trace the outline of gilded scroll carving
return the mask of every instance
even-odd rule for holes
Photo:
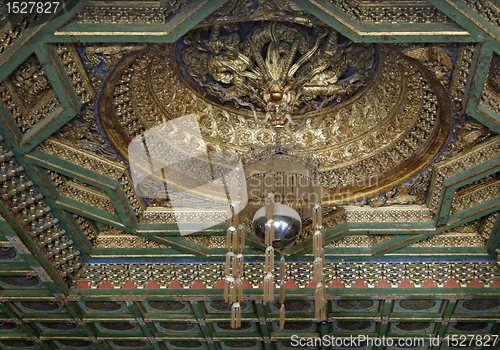
[[[493,53],[487,77],[481,96],[481,103],[499,115],[500,113],[500,57],[497,53]]]
[[[297,143],[307,152],[314,152],[320,159],[323,184],[325,188],[330,188],[328,204],[345,203],[365,199],[367,190],[383,192],[379,182],[394,173],[391,169],[414,157],[422,161],[419,166],[432,161],[434,151],[439,151],[439,146],[433,146],[433,152],[422,151],[430,138],[441,144],[446,140],[449,124],[449,113],[443,93],[428,74],[415,68],[420,65],[409,60],[387,47],[379,47],[380,63],[371,82],[354,97],[333,105],[324,107],[321,112],[310,115],[306,127],[297,128],[287,124],[281,132],[281,142],[286,143]],[[219,103],[211,99],[201,97],[180,75],[177,60],[182,58],[182,52],[175,58],[175,48],[170,45],[159,45],[129,54],[112,73],[106,82],[101,96],[103,105],[113,105],[112,109],[102,110],[103,128],[113,147],[122,157],[127,158],[126,143],[141,132],[161,123],[192,112],[197,112],[201,132],[209,149],[228,149],[244,154],[252,144],[272,144],[274,133],[270,125],[260,125],[254,121],[252,110],[236,109],[227,105],[219,98]],[[230,34],[224,35],[204,44],[216,49],[218,45],[226,50],[229,44],[218,44],[219,41],[229,40]],[[250,104],[250,90],[238,91],[235,84],[226,93],[246,98]],[[205,65],[191,64],[201,82],[204,76],[203,69],[208,70],[208,61]],[[128,139],[117,139],[109,130],[119,125]],[[230,72],[225,68],[219,72],[222,80],[227,73],[229,79],[234,79],[236,66]],[[225,56],[218,63],[230,64],[231,59]],[[412,168],[413,175],[417,175],[419,169]],[[246,51],[243,42],[239,53]],[[266,66],[264,57],[253,55],[261,59]],[[275,28],[274,32],[284,36],[279,30]],[[395,187],[386,185],[385,191]],[[314,47],[314,42],[304,47]],[[258,117],[265,118],[265,111]],[[311,67],[316,61],[312,58]],[[253,95],[255,99],[263,98]],[[439,112],[438,106],[443,106]],[[168,154],[161,155],[168,158]]]
[[[62,113],[62,107],[56,95],[44,70],[36,57],[32,55],[15,71],[5,80],[0,85],[0,99],[9,113],[14,122],[22,133],[26,133],[38,124],[40,121],[54,113],[58,114]]]
[[[450,73],[453,69],[453,57],[455,49],[455,46],[426,45],[408,45],[403,51],[405,55],[419,60],[426,66],[445,87],[449,86],[451,79]]]
[[[82,62],[74,45],[72,44],[56,44],[54,47],[60,61],[77,95],[82,106],[92,110],[95,108],[95,98],[98,86],[92,83],[92,82],[88,77]]]
[[[55,187],[61,195],[71,198],[75,200],[114,214],[117,214],[116,210],[108,194],[104,191],[84,183],[78,180],[69,178],[59,173],[48,170],[46,171]]]
[[[499,213],[493,213],[480,220],[475,220],[458,226],[454,228],[412,244],[408,246],[413,248],[417,247],[434,248],[459,247],[461,248],[468,247],[479,247],[484,248],[492,232],[493,225]]]
[[[133,23],[152,23],[161,24],[166,23],[176,14],[183,10],[189,2],[184,0],[177,0],[173,1],[158,1],[145,3],[134,1],[122,1],[112,6],[108,4],[103,5],[102,1],[91,1],[71,19],[71,23],[124,23],[128,24]]]
[[[455,66],[450,86],[450,95],[452,99],[456,116],[462,116],[464,111],[463,110],[463,100],[468,77],[472,63],[473,55],[475,51],[475,45],[469,44],[462,44],[459,48],[457,55]]]
[[[396,261],[386,262],[328,262],[325,279],[328,287],[337,280],[344,288],[352,288],[360,278],[362,283],[369,287],[374,287],[383,279],[392,287],[399,287],[404,278],[416,287],[421,287],[429,279],[437,287],[443,287],[452,279],[466,287],[475,278],[483,287],[489,287],[499,275],[500,270],[493,261],[477,262],[455,262],[451,261],[433,262],[400,262]],[[185,288],[191,286],[200,278],[207,288],[213,287],[222,280],[223,265],[218,263],[211,263],[210,272],[206,263],[170,264],[159,264],[153,263],[145,265],[140,272],[137,264],[90,264],[86,266],[87,275],[81,276],[80,282],[87,282],[91,288],[99,288],[104,282],[109,281],[115,288],[119,288],[131,280],[142,288],[146,287],[152,279],[162,288],[166,288],[176,280]],[[300,261],[289,263],[286,272],[286,280],[291,280],[298,288],[307,288],[312,280],[313,265],[309,262]],[[261,287],[264,263],[245,263],[244,272],[244,279],[254,288]],[[207,276],[206,281],[203,276]]]
[[[417,204],[421,205],[424,203],[426,194],[430,183],[432,173],[432,169],[430,168],[423,173],[413,179],[410,183],[404,184],[381,195],[369,199],[368,202],[371,207],[376,207],[393,205],[404,204]]]
[[[211,25],[228,25],[232,23],[246,21],[254,21],[273,20],[287,22],[291,22],[309,25],[325,25],[312,15],[293,2],[285,0],[257,0],[253,1],[241,0],[229,0],[222,6],[201,22],[198,26],[203,27]]]
[[[95,248],[111,248],[109,249],[119,248],[123,249],[128,248],[168,248],[168,246],[159,243],[136,235],[131,234],[107,225],[103,225],[100,232],[96,239]]]
[[[466,152],[456,155],[436,164],[433,173],[428,203],[429,208],[433,211],[437,209],[444,179],[447,177],[454,175],[469,168],[482,163],[488,160],[496,157],[500,155],[500,137],[495,136],[471,148]]]
[[[92,246],[95,246],[97,238],[99,234],[99,231],[95,224],[89,219],[76,214],[72,214],[75,219],[79,227],[86,237],[89,242]]]
[[[487,20],[493,25],[498,28],[500,28],[500,7],[497,2],[488,0],[461,0],[466,4],[472,9],[478,13]]]
[[[361,22],[374,23],[422,23],[437,22],[441,23],[449,21],[448,17],[433,6],[426,2],[411,2],[406,3],[402,1],[385,5],[383,2],[376,2],[374,7],[372,3],[366,4],[356,0],[329,0],[329,2],[337,6],[350,16]]]
[[[326,248],[336,248],[359,247],[368,248],[373,247],[395,237],[395,235],[376,235],[365,234],[361,235],[350,235],[334,241],[325,245]]]
[[[371,76],[369,72],[376,65],[375,46],[356,44],[349,42],[340,43],[338,33],[323,27],[315,27],[314,37],[302,27],[275,22],[261,22],[245,37],[239,34],[237,26],[230,32],[219,26],[192,31],[182,39],[187,47],[181,49],[182,65],[186,65],[187,79],[195,81],[201,93],[219,102],[233,104],[237,108],[249,107],[255,112],[265,112],[264,124],[268,121],[274,126],[283,127],[287,121],[293,124],[298,116],[320,111],[327,104],[347,98],[366,84]],[[355,71],[346,74],[349,68]],[[267,54],[262,54],[267,46]],[[202,38],[209,34],[208,40]]]
[[[500,173],[496,173],[489,176],[462,187],[457,190],[453,198],[450,214],[454,214],[460,211],[471,208],[476,205],[497,197],[500,192]]]
[[[36,12],[32,14],[18,14],[13,16],[0,29],[0,55],[2,54],[12,46],[27,30],[35,24],[42,14]]]
[[[37,247],[63,280],[69,285],[74,282],[83,263],[79,253],[71,239],[61,227],[58,219],[53,216],[51,209],[45,202],[42,195],[36,190],[33,184],[28,178],[23,169],[14,158],[12,152],[9,152],[4,144],[0,144],[0,177],[3,181],[0,191],[1,198],[18,223],[31,238]]]
[[[82,167],[93,171],[99,174],[118,180],[131,206],[133,211],[137,218],[141,218],[145,207],[143,199],[134,191],[130,173],[128,167],[113,159],[106,159],[93,154],[74,146],[63,140],[51,137],[38,146],[37,149]]]

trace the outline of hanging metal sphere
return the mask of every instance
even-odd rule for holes
[[[273,216],[275,232],[275,239],[272,245],[276,249],[281,249],[292,245],[299,236],[301,229],[301,219],[299,214],[291,207],[279,203],[274,205],[274,214]],[[263,242],[265,242],[265,225],[269,219],[266,216],[266,205],[258,210],[254,216],[252,223],[252,228],[257,237]]]

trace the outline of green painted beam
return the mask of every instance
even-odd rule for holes
[[[444,225],[448,222],[451,208],[455,192],[460,188],[500,171],[500,156],[491,159],[485,162],[465,170],[447,178],[443,182],[444,193],[441,198],[442,203],[436,213],[437,226],[439,227]]]
[[[205,321],[206,317],[203,312],[199,305],[197,300],[191,299],[189,302],[191,309],[198,321],[198,323],[203,335],[207,341],[207,345],[210,350],[216,350],[216,348],[213,342],[214,337],[210,330],[211,329],[207,326]]]
[[[19,239],[29,251],[31,253],[21,253],[20,255],[31,268],[43,268],[51,279],[51,281],[42,281],[45,286],[53,293],[57,294],[62,293],[67,293],[68,289],[65,283],[48,261],[41,253],[34,243],[21,226],[15,219],[6,207],[4,203],[0,201],[0,213],[7,221],[0,221],[0,231],[7,237],[13,239]]]
[[[471,11],[465,4],[462,9],[467,10],[464,12],[459,10],[461,8],[456,6],[459,1],[437,0],[428,0],[431,4],[463,28],[471,33],[471,36],[484,37],[485,33],[478,25],[470,16]],[[481,22],[485,20],[483,18]]]
[[[75,200],[71,198],[62,196],[58,196],[56,202],[54,202],[54,208],[62,209],[75,214],[89,218],[93,220],[101,222],[129,233],[134,233],[134,231],[129,229],[127,226],[122,223],[119,216],[84,203]],[[52,202],[49,199],[48,202]]]
[[[47,42],[51,42],[66,41],[69,36],[72,42],[83,42],[87,43],[98,42],[136,42],[169,43],[174,42],[181,37],[210,14],[224,4],[227,0],[197,0],[190,3],[166,24],[81,24],[73,23],[65,26],[51,37],[46,38]]]
[[[328,336],[329,334],[329,324],[325,322],[324,322],[319,325],[319,329],[320,337],[323,339],[324,336]],[[322,342],[321,350],[328,350],[331,348],[323,343]]]
[[[149,327],[144,321],[144,316],[141,312],[137,307],[134,302],[128,302],[127,300],[126,304],[130,312],[131,312],[138,322],[139,326],[150,342],[155,350],[162,350],[155,339],[154,338],[153,334],[149,328]]]
[[[497,40],[500,41],[500,29],[497,28],[480,15],[474,11],[461,1],[453,0],[427,0],[432,4],[463,27],[473,29],[473,25]]]
[[[386,336],[388,332],[388,324],[392,309],[392,298],[388,296],[383,302],[381,313],[381,317],[382,321],[379,325],[378,332],[378,337],[381,338]],[[376,350],[383,350],[384,346],[380,346],[376,348],[378,349]]]
[[[2,134],[5,132],[9,132],[13,137],[14,138],[16,143],[20,141],[23,135],[22,134],[17,126],[14,122],[9,113],[1,101],[0,102],[0,118],[2,119],[6,129],[5,130]]]
[[[332,295],[344,297],[352,297],[361,298],[366,297],[383,299],[387,295],[393,295],[396,291],[398,296],[407,297],[434,298],[441,295],[446,296],[454,295],[458,296],[469,295],[477,295],[486,298],[490,297],[495,298],[500,294],[500,287],[467,287],[466,289],[458,287],[452,287],[440,288],[436,287],[406,288],[326,288],[327,295]],[[70,296],[74,297],[78,297],[83,300],[109,300],[109,297],[116,296],[130,296],[131,289],[73,289]],[[180,289],[133,289],[134,296],[144,297],[148,300],[162,300],[166,298],[178,298]],[[182,295],[188,298],[195,297],[223,297],[223,288],[211,289],[184,289]],[[291,298],[305,300],[309,300],[314,294],[314,288],[294,288],[293,290],[287,289],[287,298]],[[244,289],[243,294],[248,297],[255,297],[256,301],[256,306],[262,295],[262,289]]]
[[[66,310],[73,320],[77,322],[79,327],[85,334],[89,339],[96,339],[97,335],[89,325],[84,323],[85,322],[78,322],[82,318],[73,306],[73,303],[69,302],[64,302],[64,309]],[[96,342],[96,346],[98,350],[105,350],[105,349],[100,343]],[[67,297],[67,295],[60,295],[60,300],[65,300]]]
[[[261,298],[257,298],[255,301],[255,307],[258,318],[258,326],[262,335],[263,339],[262,339],[265,350],[272,350],[271,344],[270,339],[271,341],[271,334],[267,320],[266,310]],[[245,296],[249,294],[244,293]]]
[[[473,58],[472,68],[468,76],[468,80],[464,94],[464,101],[463,107],[467,114],[477,110],[489,67],[490,60],[493,52],[491,48],[483,44],[477,45]]]
[[[496,198],[489,200],[474,206],[468,209],[459,212],[454,214],[449,217],[449,222],[454,222],[462,220],[464,218],[472,218],[476,219],[486,215],[490,214],[499,210],[500,208],[500,197],[496,197]]]
[[[491,257],[491,258],[495,258],[498,254],[496,251],[500,248],[500,215],[498,215],[492,228],[492,231],[489,239],[486,246],[487,250]]]
[[[65,6],[60,8],[59,13],[49,21],[41,24],[29,29],[22,37],[22,40],[18,40],[15,45],[9,48],[0,58],[0,67],[3,67],[0,71],[0,81],[2,81],[9,75],[36,50],[34,45],[45,42],[45,38],[49,36],[57,29],[70,19],[76,12],[84,6],[90,0],[70,0],[72,1],[67,1]]]
[[[471,118],[472,117],[480,122],[492,130],[498,133],[500,132],[500,114],[493,111],[480,102],[476,111],[470,111]]]
[[[122,188],[122,186],[117,186],[113,191],[109,190],[107,192],[111,199],[116,211],[126,225],[131,229],[137,230],[138,222],[134,211],[130,205],[129,201]]]
[[[45,48],[37,45],[36,52],[39,61],[51,82],[52,87],[55,92],[62,107],[53,112],[52,114],[44,119],[23,136],[21,140],[21,148],[24,155],[33,149],[44,140],[67,123],[74,118],[80,109],[79,101],[74,101],[69,97],[71,86],[67,86],[61,80],[60,75],[54,67],[50,57],[45,50]]]
[[[68,177],[73,178],[92,186],[98,188],[107,192],[112,189],[119,187],[118,181],[109,177],[99,174],[95,172],[49,154],[36,150],[34,150],[27,155],[26,156],[26,161],[39,166],[59,173]]]
[[[443,312],[443,317],[442,315],[443,322],[437,332],[437,335],[441,338],[446,334],[448,327],[449,321],[457,304],[457,300],[456,299],[452,301],[447,301],[447,303]]]
[[[152,236],[148,239],[155,239],[155,241],[171,246],[176,249],[184,253],[191,254],[198,257],[205,256],[209,254],[209,249],[193,242],[177,237],[167,237],[163,238],[160,236]]]
[[[41,348],[47,350],[52,350],[48,345],[46,341],[44,340],[40,340],[40,339],[36,333],[32,331],[29,327],[22,323],[18,318],[15,313],[11,311],[11,310],[3,301],[0,305],[0,311],[7,315],[10,319],[18,321],[18,327],[31,338],[36,339],[38,344],[40,344]]]
[[[380,258],[386,255],[399,250],[411,244],[432,236],[436,234],[435,230],[431,231],[415,231],[414,235],[410,237],[406,235],[395,236],[395,237],[372,248],[373,252],[373,258]]]
[[[342,238],[348,235],[360,234],[375,231],[379,234],[409,235],[413,235],[417,232],[431,231],[435,229],[432,222],[399,223],[397,222],[386,223],[372,222],[367,222],[363,223],[345,223],[328,230],[325,234],[325,240],[326,244],[333,242]],[[312,250],[312,242],[308,240],[289,248],[285,249],[286,254],[294,256],[292,255],[302,256],[306,254],[310,254]],[[362,248],[356,248],[361,250],[358,252],[363,254],[367,253],[371,255],[371,251],[367,251]],[[332,250],[325,250],[325,253],[334,254]],[[409,239],[409,237],[403,238],[401,240]],[[343,249],[338,251],[343,254]]]
[[[294,0],[295,3],[315,16],[322,21],[353,41],[355,42],[380,43],[434,42],[440,43],[447,42],[481,42],[484,38],[470,35],[468,31],[453,23],[449,24],[434,24],[430,23],[422,24],[415,23],[395,24],[380,24],[360,23],[345,13],[339,8],[333,4],[325,0]]]

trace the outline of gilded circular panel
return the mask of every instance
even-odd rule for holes
[[[230,303],[225,303],[227,302],[220,300],[216,300],[218,301],[212,301],[210,304],[211,307],[218,311],[226,311],[230,312],[232,307],[232,304]],[[247,307],[247,303],[243,302],[240,303],[241,310],[245,310]]]
[[[225,341],[224,344],[229,347],[234,348],[239,348],[243,349],[248,348],[252,348],[256,346],[257,346],[257,342],[253,340],[240,340],[238,341]]]
[[[396,322],[396,327],[402,330],[409,331],[415,331],[427,329],[430,325],[430,323],[428,322],[398,322],[397,324]]]
[[[357,331],[359,331],[367,329],[371,326],[371,323],[366,321],[339,321],[336,326],[344,330]]]
[[[184,309],[186,305],[186,304],[179,301],[149,301],[148,304],[150,307],[155,309],[167,311],[179,311]]]
[[[11,247],[2,247],[0,250],[0,260],[8,260],[14,258],[16,255],[16,251]]]
[[[311,303],[307,301],[303,300],[285,300],[284,302],[286,311],[289,312],[297,312],[304,311],[308,310],[311,306]],[[280,309],[281,305],[278,301],[274,303],[274,308],[278,310]]]
[[[58,340],[59,343],[65,346],[70,347],[75,347],[80,348],[89,347],[93,344],[89,341],[83,340]]]
[[[457,322],[457,323],[453,325],[453,328],[460,331],[465,332],[476,332],[485,329],[489,325],[485,322]]]
[[[120,309],[121,309],[121,304],[118,303],[113,301],[85,301],[85,306],[88,308],[99,311],[116,311]]]
[[[31,287],[35,286],[39,284],[39,279],[35,277],[15,276],[0,276],[0,282],[13,286],[18,287]]]
[[[493,299],[478,299],[476,300],[468,300],[464,302],[463,303],[463,307],[468,310],[475,311],[483,311],[493,309],[499,306],[500,304],[499,300]]]
[[[422,299],[410,299],[408,300],[404,300],[399,303],[400,307],[404,309],[411,310],[425,310],[433,307],[437,304],[434,300]]]
[[[118,331],[126,331],[134,329],[135,326],[133,324],[126,322],[101,322],[99,325],[104,328],[109,330]]]
[[[25,340],[20,339],[16,340],[1,340],[2,344],[8,347],[23,348],[29,348],[35,346],[35,342],[30,340]]]
[[[375,303],[371,300],[353,300],[347,299],[345,300],[340,300],[337,302],[338,306],[344,309],[348,309],[355,310],[370,308]]]
[[[17,327],[17,325],[15,323],[11,322],[0,322],[0,330],[9,330],[16,329]]]
[[[179,348],[189,349],[193,349],[198,348],[202,346],[202,343],[199,341],[193,340],[191,341],[171,341],[169,342],[170,344]]]
[[[138,340],[122,340],[118,341],[113,341],[113,345],[114,344],[120,347],[127,347],[131,348],[138,347],[144,347],[146,344],[146,342]]]
[[[234,151],[243,156],[254,145],[272,145],[276,140],[274,128],[280,126],[281,142],[298,144],[306,154],[315,154],[320,162],[321,181],[325,189],[323,201],[325,205],[347,203],[367,198],[391,189],[420,173],[439,153],[448,138],[451,127],[451,108],[445,90],[419,62],[403,55],[395,47],[388,45],[357,45],[344,39],[337,33],[323,29],[313,32],[300,26],[262,22],[243,35],[241,27],[214,33],[203,29],[189,33],[176,44],[157,45],[131,53],[120,62],[106,79],[99,97],[98,108],[101,125],[111,145],[125,161],[129,159],[128,146],[134,138],[151,129],[194,112],[203,142],[181,149],[154,147],[147,149],[160,159],[184,159],[197,149]],[[168,172],[148,175],[154,180],[163,183],[165,177],[170,188],[187,189],[185,164],[170,164]],[[199,195],[203,199],[223,202],[228,200],[208,191]],[[183,138],[195,139],[192,130],[184,130]],[[152,173],[142,168],[137,170],[148,174]]]
[[[58,309],[60,304],[52,301],[24,301],[20,304],[25,308],[37,311],[53,311]]]
[[[247,330],[251,328],[252,326],[253,325],[249,322],[241,322],[241,327],[240,327],[236,329],[231,328],[231,326],[230,322],[218,322],[216,323],[217,327],[218,327],[225,330]]]
[[[40,323],[40,325],[46,328],[57,330],[62,330],[64,331],[69,330],[73,330],[77,328],[77,324],[75,323],[71,323],[65,322],[67,323],[55,322],[44,322]]]

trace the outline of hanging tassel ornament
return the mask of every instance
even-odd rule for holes
[[[321,284],[323,281],[324,274],[323,273],[323,262],[321,258],[322,257],[318,257],[314,260],[313,267],[313,281],[317,284]]]
[[[318,322],[326,319],[326,311],[324,295],[324,287],[322,283],[318,283],[316,287],[315,300],[315,316]]]
[[[272,273],[274,269],[274,249],[272,246],[268,246],[266,249],[265,254],[265,274]]]
[[[234,278],[231,276],[227,276],[224,285],[224,299],[226,303],[229,302],[229,292],[232,287],[234,283]]]
[[[235,262],[234,261],[234,253],[230,252],[229,252],[227,253],[226,254],[225,271],[225,276],[227,277],[231,275],[231,261]]]
[[[280,312],[279,327],[282,331],[284,329],[285,323],[285,306],[282,302],[280,309]]]
[[[317,203],[313,208],[312,218],[313,224],[313,228],[321,229],[323,221],[323,209],[321,204]]]
[[[241,328],[241,308],[239,303],[238,302],[234,302],[231,309],[231,328]]]
[[[285,281],[283,280],[281,280],[280,284],[279,299],[279,303],[282,304],[284,303],[285,299]]]
[[[264,303],[265,303],[273,301],[274,297],[274,290],[273,286],[274,280],[273,275],[270,273],[265,276],[264,281]]]
[[[235,227],[234,226],[230,226],[227,231],[226,240],[226,246],[229,251],[234,251],[233,246],[234,246],[234,242],[237,235],[237,231]]]
[[[274,212],[274,193],[271,192],[270,194],[269,192],[265,200],[266,212],[266,218],[269,220],[273,218]]]
[[[239,235],[239,240],[240,238],[239,247],[239,251],[238,251],[241,255],[243,252],[244,247],[245,249],[245,230],[242,224],[238,227]]]
[[[237,279],[236,282],[236,288],[235,288],[237,292],[236,297],[236,302],[242,302],[243,300],[243,282],[241,279]]]
[[[282,251],[281,255],[282,254],[280,261],[279,268],[279,278],[282,282],[285,278],[286,266],[285,259]]]
[[[274,221],[273,219],[269,219],[265,225],[265,243],[267,246],[271,246],[275,239],[275,232]]]
[[[323,248],[324,242],[323,234],[321,230],[316,230],[313,236],[313,254],[315,257],[319,256],[322,248]]]
[[[243,269],[244,259],[242,254],[237,254],[233,261],[233,276],[235,276],[237,278],[242,278],[243,274]]]

